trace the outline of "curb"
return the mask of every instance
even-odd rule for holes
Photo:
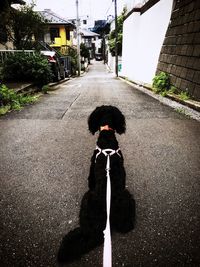
[[[199,109],[199,103],[198,105],[189,100],[185,101],[184,101],[173,95],[169,95],[165,97],[162,96],[158,94],[155,94],[149,87],[132,81],[128,81],[123,78],[125,77],[118,77],[121,81],[125,82],[131,86],[144,93],[147,94],[162,103],[171,107],[177,111],[194,119],[198,121],[200,121],[200,113],[198,109]]]
[[[17,93],[29,91],[27,90],[32,89],[34,90],[32,91],[37,91],[37,87],[36,85],[32,83],[23,85],[24,84],[19,85],[19,89],[15,84],[14,88],[12,88],[13,86],[8,83],[7,86],[12,89],[14,89]],[[76,76],[74,77],[68,77],[62,80],[55,82],[47,84],[49,87],[53,87],[57,85],[61,84],[70,80],[72,79],[70,78],[79,78]],[[89,67],[88,65],[85,71],[81,73],[80,77],[82,77],[88,72],[89,68]],[[36,89],[33,89],[34,87]],[[5,84],[6,86],[6,83]]]
[[[19,88],[15,87],[17,88],[14,88],[14,89],[16,93],[20,93],[29,91],[33,91],[34,92],[38,90],[38,87],[34,84],[27,84],[19,86]],[[66,78],[57,82],[46,84],[50,87],[52,87],[63,83],[69,80],[70,80],[70,78]],[[8,85],[9,88],[13,89],[12,86],[10,86]]]
[[[179,103],[187,106],[199,112],[200,112],[200,102],[194,100],[188,99],[190,100],[183,100],[179,98],[176,94],[170,93],[172,94],[167,94],[166,97],[172,100],[179,102]],[[147,89],[151,91],[152,92],[153,92],[151,88],[152,87],[149,87],[145,85],[141,85],[143,84],[139,85],[140,86],[142,86]],[[134,83],[137,85],[138,85],[137,83],[133,82]]]
[[[199,112],[200,112],[200,104],[198,103],[194,103],[197,101],[189,100],[183,100],[179,98],[175,95],[171,94],[168,94],[167,97],[178,102],[191,108]]]
[[[35,88],[35,85],[30,83],[22,84],[24,83],[5,83],[7,82],[3,83],[2,84],[7,86],[9,89],[13,89],[16,93],[20,93],[21,92],[26,91],[33,88],[34,86]]]
[[[31,89],[31,88],[35,86],[32,84],[28,84],[30,85],[21,86],[23,87],[14,89],[17,93],[25,90]]]
[[[56,82],[50,83],[47,85],[50,87],[52,87],[63,83],[71,79],[68,77],[64,79]]]

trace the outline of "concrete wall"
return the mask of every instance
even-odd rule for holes
[[[181,1],[176,1],[175,7],[172,14],[171,19],[166,35],[160,56],[159,61],[157,72],[162,71],[169,73],[171,77],[171,80],[174,86],[181,91],[188,91],[195,99],[200,100],[200,0],[183,0]]]
[[[156,71],[159,57],[161,49],[163,43],[170,19],[173,4],[173,0],[161,0],[141,15],[140,12],[134,12],[124,21],[123,32],[123,39],[122,62],[122,70],[121,75],[126,77],[131,80],[138,81],[144,83],[151,83]]]

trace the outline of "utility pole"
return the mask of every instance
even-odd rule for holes
[[[115,67],[115,71],[117,78],[118,76],[118,49],[117,45],[118,39],[118,32],[117,27],[118,29],[117,16],[117,0],[114,0],[115,10],[115,63],[116,63]]]
[[[80,22],[78,8],[78,0],[76,0],[76,12],[77,16],[76,19],[76,23],[77,39],[77,62],[78,72],[78,76],[80,76],[81,69],[80,58],[80,31],[79,26],[80,28]]]

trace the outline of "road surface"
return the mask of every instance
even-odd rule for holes
[[[117,105],[125,115],[127,122],[127,134],[117,137],[125,159],[125,166],[127,174],[127,188],[134,196],[136,203],[137,222],[134,230],[125,235],[115,234],[112,239],[113,251],[113,267],[123,266],[127,267],[138,266],[146,267],[155,266],[200,266],[200,256],[199,252],[200,242],[200,226],[199,222],[200,202],[200,123],[179,113],[114,77],[101,62],[93,62],[88,71],[83,77],[77,78],[57,86],[57,90],[43,96],[36,104],[25,107],[22,111],[12,112],[0,118],[0,267],[49,267],[58,266],[56,262],[56,255],[62,237],[69,231],[78,226],[78,216],[81,199],[87,189],[87,177],[89,172],[90,160],[95,144],[97,136],[90,135],[87,126],[87,119],[92,110],[97,106],[104,104]],[[102,266],[102,246],[85,255],[80,261],[75,262],[68,266],[75,267],[97,267]]]

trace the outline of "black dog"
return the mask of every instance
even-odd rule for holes
[[[100,151],[106,149],[111,149],[117,152],[110,157],[111,198],[110,221],[111,231],[126,233],[134,228],[135,210],[135,202],[131,195],[125,188],[125,178],[126,174],[123,164],[123,157],[121,151],[119,150],[118,143],[115,136],[115,131],[119,134],[125,133],[126,128],[125,117],[118,108],[111,106],[102,106],[96,108],[91,114],[88,120],[89,130],[94,135],[99,129],[100,132],[97,143],[98,148],[95,150],[91,160],[91,166],[88,180],[89,184],[89,191],[85,193],[82,200],[79,218],[81,226],[70,232],[63,238],[58,254],[58,262],[62,263],[72,261],[79,258],[84,254],[103,243],[104,239],[103,232],[106,226],[106,221],[107,217],[106,210],[106,184],[107,180],[105,168],[106,168],[107,157]]]

